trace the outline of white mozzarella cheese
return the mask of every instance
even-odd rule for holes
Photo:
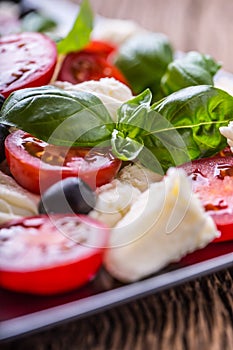
[[[163,177],[160,174],[153,172],[139,164],[135,163],[136,164],[131,164],[126,166],[119,172],[118,177],[120,181],[126,182],[137,188],[142,192],[146,190],[149,186],[152,183],[156,182],[161,181]]]
[[[33,194],[27,191],[17,184],[14,179],[0,171],[0,223],[8,221],[12,219],[19,218],[23,216],[36,215],[38,212],[37,208],[37,204],[39,200],[39,196]]]
[[[110,227],[114,227],[117,223],[129,210],[131,206],[140,195],[140,191],[128,183],[122,182],[116,179],[110,183],[100,187],[97,194],[97,202],[94,210],[89,213],[91,217],[101,221],[106,224]]]
[[[53,85],[68,91],[84,91],[92,93],[98,97],[103,103],[106,107],[112,118],[115,122],[117,119],[117,109],[125,102],[129,100],[133,97],[131,90],[124,84],[113,78],[103,78],[98,81],[92,80],[77,84],[72,84],[68,82],[64,82],[56,81]]]
[[[122,281],[127,282],[134,281],[154,273],[170,263],[177,261],[182,257],[188,253],[205,246],[216,237],[220,235],[212,219],[204,210],[196,194],[192,193],[190,180],[181,169],[170,169],[165,177],[163,181],[151,184],[149,188],[138,197],[124,217],[121,219],[111,231],[110,246],[105,256],[105,267],[114,277]]]

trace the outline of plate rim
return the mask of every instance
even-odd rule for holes
[[[9,341],[27,335],[45,330],[49,328],[75,320],[82,319],[87,317],[127,303],[170,288],[181,285],[182,283],[191,281],[219,271],[233,267],[233,251],[232,252],[174,270],[167,272],[139,281],[128,284],[90,296],[38,311],[4,321],[0,322],[0,340],[5,341]],[[77,307],[80,310],[77,312]]]

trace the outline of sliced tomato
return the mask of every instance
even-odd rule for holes
[[[107,57],[116,49],[108,44],[100,42],[91,42],[86,48],[80,51],[67,54],[67,55],[62,63],[57,79],[61,81],[67,81],[74,84],[80,83],[85,81],[94,80],[98,80],[105,77],[112,77],[126,84],[128,83],[125,78],[116,66],[108,62]]]
[[[99,55],[107,59],[107,58],[117,50],[116,46],[112,45],[106,42],[97,40],[93,40],[89,42],[89,44],[84,48],[85,52],[94,53]]]
[[[51,145],[35,138],[29,134],[19,130],[7,136],[5,143],[5,152],[10,171],[18,183],[23,187],[34,193],[42,193],[50,186],[61,179],[73,176],[78,176],[84,181],[93,189],[111,181],[119,170],[121,165],[121,161],[113,156],[111,152],[108,148],[97,149],[93,148],[80,148],[76,147],[70,148]]]
[[[109,235],[109,229],[102,224],[86,216],[66,215],[55,215],[51,216],[41,216],[29,217],[16,221],[9,222],[0,227],[0,283],[2,287],[15,291],[46,295],[69,291],[81,286],[89,281],[95,276],[102,264],[103,254],[107,244]]]
[[[57,52],[55,43],[49,38],[43,34],[39,33],[21,33],[9,35],[0,38],[0,64],[1,68],[0,73],[0,93],[7,97],[12,92],[16,90],[28,87],[35,87],[45,85],[49,83],[54,71],[57,59]]]
[[[221,232],[221,236],[214,241],[218,241],[233,240],[233,155],[226,150],[226,151],[213,157],[196,160],[181,166],[192,179],[193,190],[197,193],[205,209],[213,218],[218,228]]]

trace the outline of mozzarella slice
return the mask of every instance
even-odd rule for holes
[[[101,221],[106,224],[111,228],[115,226],[124,216],[130,209],[132,205],[137,199],[142,191],[145,191],[151,183],[157,181],[161,180],[161,175],[154,173],[149,170],[138,164],[132,164],[124,167],[118,174],[118,178],[114,180],[110,183],[100,187],[97,193],[97,202],[95,208],[89,215],[94,218]]]
[[[128,183],[122,182],[116,179],[110,183],[100,187],[97,196],[97,202],[94,210],[89,213],[91,217],[101,221],[106,224],[110,227],[114,227],[117,223],[129,210],[131,206],[136,200],[140,196],[140,191]]]
[[[136,188],[137,188],[142,192],[146,190],[149,186],[151,184],[162,180],[163,176],[157,173],[153,172],[139,164],[135,163],[124,167],[119,173],[118,176],[119,180],[128,183]]]
[[[120,280],[125,282],[129,282],[137,280],[156,272],[170,263],[177,261],[186,254],[195,250],[203,247],[219,235],[213,220],[204,210],[196,194],[192,193],[190,180],[181,169],[170,169],[165,177],[163,181],[152,184],[145,192],[141,193],[128,212],[117,224],[111,231],[110,246],[105,256],[105,266],[111,275]]]
[[[92,80],[77,84],[72,84],[68,82],[64,82],[56,81],[53,85],[68,91],[84,91],[92,93],[98,97],[103,103],[107,109],[111,116],[114,121],[118,120],[117,119],[117,109],[125,102],[129,100],[133,97],[131,90],[125,85],[117,80],[113,78],[103,78],[98,81]]]
[[[39,196],[33,194],[27,191],[17,184],[14,179],[0,171],[0,223],[1,223],[17,218],[24,216],[34,215],[38,213],[37,204],[39,200]]]

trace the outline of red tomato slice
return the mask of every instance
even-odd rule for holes
[[[104,43],[98,42],[91,42],[87,48],[77,52],[73,52],[67,55],[62,63],[57,79],[61,81],[67,81],[74,84],[80,83],[85,81],[94,80],[98,80],[105,77],[112,77],[120,81],[125,84],[127,84],[126,80],[118,68],[107,61],[107,57],[115,50],[107,45],[109,45]]]
[[[5,143],[5,151],[7,160],[11,173],[19,184],[30,191],[36,193],[44,192],[50,186],[63,178],[74,176],[78,176],[90,186],[94,189],[111,181],[119,170],[121,165],[121,161],[113,156],[108,148],[99,149],[81,148],[76,147],[70,148],[51,145],[35,138],[29,134],[19,130],[7,136]]]
[[[192,179],[193,190],[197,193],[206,211],[208,211],[213,218],[218,228],[221,232],[221,236],[214,241],[220,241],[233,240],[233,155],[228,152],[221,152],[223,153],[213,157],[196,160],[190,163],[187,163],[181,166]]]
[[[102,264],[103,254],[107,244],[109,235],[109,230],[102,224],[86,216],[66,215],[55,215],[51,216],[37,216],[24,218],[20,220],[10,222],[0,227],[0,283],[2,287],[15,291],[46,295],[69,291],[81,286],[89,281],[95,276]]]
[[[105,58],[107,58],[113,53],[117,50],[116,46],[110,44],[106,42],[96,40],[92,40],[85,48],[85,52],[94,53],[95,53]]]
[[[10,35],[0,38],[0,64],[1,68],[0,73],[0,93],[7,97],[12,92],[16,90],[28,87],[35,87],[45,85],[49,83],[54,71],[57,59],[57,52],[55,43],[46,36],[40,33],[20,33]]]

